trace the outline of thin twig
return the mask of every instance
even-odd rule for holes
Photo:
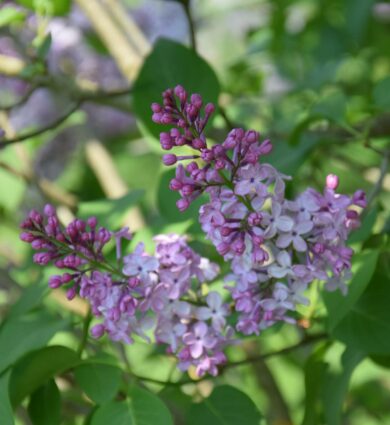
[[[193,18],[190,5],[190,0],[184,0],[182,3],[187,20],[189,28],[191,47],[196,53],[197,49],[197,45],[195,31],[195,27]]]
[[[88,312],[85,318],[84,317],[83,325],[82,338],[79,345],[77,352],[79,356],[80,357],[81,357],[85,348],[88,338],[90,324],[92,320],[92,315],[90,310],[88,310]]]
[[[36,130],[17,136],[13,138],[4,140],[0,140],[0,149],[12,144],[13,144],[35,137],[54,129],[60,125],[68,119],[81,105],[83,101],[78,101],[71,107],[70,107],[68,111],[59,117],[51,123]]]
[[[319,333],[317,334],[309,335],[297,343],[279,350],[270,352],[262,354],[258,356],[247,358],[243,360],[229,363],[224,366],[221,370],[221,372],[229,368],[234,367],[240,366],[257,362],[262,361],[269,358],[281,355],[286,354],[304,346],[308,345],[320,340],[327,338],[328,335],[325,333]],[[179,381],[174,382],[170,381],[163,381],[148,377],[145,377],[137,375],[132,375],[137,379],[142,381],[154,383],[166,386],[180,386],[188,384],[195,384],[203,380],[210,379],[210,377],[206,375],[198,380],[187,379]]]

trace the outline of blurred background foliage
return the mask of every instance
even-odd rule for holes
[[[267,424],[335,425],[340,424],[367,425],[390,423],[390,268],[389,256],[390,204],[390,3],[371,0],[193,0],[172,1],[154,0],[2,0],[0,7],[0,328],[0,425],[17,424],[51,425],[142,424],[180,424],[259,424],[261,410]],[[65,223],[75,214],[99,216],[101,223],[116,229],[125,224],[138,232],[130,246],[143,239],[151,250],[153,234],[173,231],[188,234],[196,250],[221,263],[221,259],[201,234],[197,219],[199,201],[183,214],[175,208],[176,195],[167,188],[172,171],[161,168],[158,128],[150,121],[150,102],[159,101],[163,89],[179,84],[218,104],[218,113],[209,129],[209,138],[220,141],[232,126],[252,127],[274,142],[270,163],[294,178],[287,191],[293,196],[308,185],[320,189],[328,173],[340,175],[340,191],[348,194],[361,187],[368,192],[369,205],[361,227],[349,240],[357,253],[348,296],[333,293],[323,296],[316,284],[310,294],[311,306],[301,310],[300,327],[278,326],[229,350],[229,360],[234,363],[217,378],[191,382],[177,371],[171,358],[142,341],[126,347],[107,341],[85,340],[89,320],[82,301],[67,302],[61,290],[47,291],[47,279],[51,271],[32,265],[30,249],[18,240],[18,224],[29,209],[42,207],[48,201],[56,204]],[[258,353],[274,353],[264,360]]]

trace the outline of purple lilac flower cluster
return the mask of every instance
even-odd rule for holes
[[[106,333],[113,340],[132,344],[136,335],[150,342],[153,335],[155,342],[166,346],[168,353],[177,356],[182,371],[194,366],[198,376],[208,373],[216,375],[220,365],[227,361],[222,349],[236,341],[235,331],[248,335],[258,333],[277,322],[295,323],[294,313],[298,304],[309,304],[303,293],[314,280],[325,281],[325,289],[347,291],[345,282],[350,276],[352,250],[345,245],[349,232],[359,226],[359,209],[366,207],[365,193],[359,190],[351,197],[337,193],[338,177],[329,174],[322,194],[310,187],[293,200],[285,199],[285,181],[290,179],[262,160],[273,148],[269,140],[261,141],[258,132],[233,129],[222,143],[209,145],[203,132],[215,106],[209,104],[204,106],[200,95],[189,96],[181,86],[163,92],[163,105],[152,104],[153,121],[174,126],[170,131],[161,133],[161,146],[166,150],[186,146],[192,149],[191,155],[164,154],[163,161],[167,166],[189,159],[187,166],[178,165],[170,187],[182,196],[176,205],[183,211],[202,193],[208,194],[210,200],[201,206],[199,216],[202,229],[232,270],[225,278],[227,292],[234,302],[228,305],[218,292],[205,290],[204,283],[213,281],[219,273],[219,267],[195,253],[188,245],[185,238],[174,234],[155,236],[155,254],[147,254],[141,242],[130,254],[122,255],[122,239],[132,240],[132,235],[127,227],[115,233],[97,225],[97,220],[92,216],[86,221],[76,219],[65,228],[61,226],[54,208],[48,204],[43,215],[33,210],[22,224],[21,239],[38,251],[33,258],[40,265],[52,263],[64,273],[50,277],[49,284],[53,289],[66,285],[68,298],[72,299],[77,293],[89,302],[93,313],[99,321],[90,331],[95,338]],[[108,262],[109,242],[114,242],[116,249],[116,266]],[[237,313],[235,330],[227,324],[234,308]]]
[[[154,334],[155,342],[167,345],[167,352],[177,355],[182,371],[194,366],[199,377],[205,373],[217,374],[217,366],[227,361],[222,349],[232,341],[233,330],[227,326],[226,319],[230,312],[228,307],[217,292],[212,291],[205,295],[202,290],[202,283],[212,280],[220,273],[218,266],[199,256],[187,244],[185,238],[174,234],[155,236],[156,249],[153,256],[146,253],[142,243],[138,244],[131,254],[122,256],[121,240],[133,238],[127,227],[113,234],[103,227],[97,228],[97,221],[93,216],[86,221],[76,219],[65,228],[60,225],[54,208],[47,204],[43,215],[33,210],[22,224],[21,240],[31,244],[32,248],[39,251],[32,257],[37,264],[46,265],[51,262],[59,269],[66,269],[65,274],[50,276],[49,286],[54,289],[66,284],[68,299],[74,298],[77,293],[90,303],[93,315],[101,321],[91,329],[92,335],[97,338],[107,333],[112,340],[133,344],[135,334],[150,342],[150,334]],[[103,247],[115,240],[118,267],[110,264],[103,253]]]
[[[270,140],[259,141],[259,133],[238,128],[232,130],[223,142],[208,146],[204,133],[205,123],[214,108],[207,104],[205,108],[205,119],[201,114],[202,98],[198,95],[191,95],[189,103],[187,93],[181,86],[163,92],[163,105],[152,104],[153,120],[158,123],[175,125],[170,132],[161,133],[160,139],[163,150],[185,145],[199,153],[188,156],[165,155],[163,159],[164,165],[172,165],[179,161],[192,160],[186,166],[178,165],[175,178],[170,183],[171,189],[179,192],[181,197],[176,206],[184,211],[196,197],[205,192],[209,195],[209,202],[201,206],[199,219],[205,233],[224,259],[231,262],[231,272],[225,280],[234,284],[227,287],[234,301],[235,309],[239,314],[236,329],[245,334],[255,334],[279,321],[295,322],[291,314],[298,304],[309,303],[303,294],[309,284],[317,279],[325,281],[325,289],[332,290],[339,288],[345,293],[346,289],[345,280],[350,277],[352,249],[346,246],[346,240],[350,231],[360,225],[358,207],[364,208],[366,204],[364,192],[359,190],[351,197],[336,193],[339,182],[337,176],[329,174],[323,194],[309,188],[293,200],[285,199],[285,181],[291,178],[280,173],[271,165],[263,162],[262,158],[272,150]]]

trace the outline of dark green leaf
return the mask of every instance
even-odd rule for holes
[[[341,424],[341,416],[342,408],[348,389],[350,379],[354,370],[363,359],[365,354],[352,348],[346,348],[342,356],[342,370],[336,373],[332,372],[328,369],[324,377],[323,400],[324,411],[327,424],[337,425]]]
[[[14,425],[13,414],[12,407],[9,398],[9,394],[8,390],[9,386],[10,373],[9,371],[0,376],[0,416],[2,425]]]
[[[219,84],[216,75],[210,66],[200,57],[193,50],[175,42],[165,39],[160,39],[156,43],[152,52],[146,59],[133,88],[133,105],[138,118],[144,127],[148,129],[155,137],[159,137],[160,132],[164,131],[163,127],[152,122],[151,103],[156,102],[161,103],[161,96],[163,91],[179,84],[183,86],[189,93],[197,93],[201,94],[205,103],[212,102],[217,105],[219,90]]]
[[[55,317],[45,312],[38,312],[29,314],[19,317],[11,318],[3,324],[0,330],[0,371],[4,370],[8,366],[16,361],[23,355],[29,351],[39,348],[46,344],[57,331],[64,329],[69,322]]]
[[[187,420],[189,425],[235,425],[239,424],[252,425],[259,425],[262,416],[254,403],[246,394],[231,386],[223,385],[214,389],[211,395],[200,403],[193,405],[189,412]]]
[[[349,346],[353,347],[357,350],[372,354],[390,354],[390,311],[389,307],[390,303],[390,255],[383,253],[379,258],[377,268],[368,286],[358,301],[352,308],[348,314],[339,322],[332,332],[335,337]]]
[[[360,228],[354,231],[348,239],[349,244],[358,242],[362,242],[369,238],[371,234],[378,215],[378,207],[373,207],[364,217]]]
[[[45,60],[49,51],[51,46],[52,40],[51,33],[47,34],[39,47],[38,46],[37,52],[38,59]]]
[[[321,116],[335,122],[343,122],[346,110],[347,102],[346,96],[339,90],[335,90],[327,94],[319,100],[319,102],[314,106],[312,110],[312,114],[317,116]]]
[[[47,383],[36,390],[31,396],[28,408],[29,417],[34,425],[58,425],[61,421],[61,396],[55,381],[51,378]]]
[[[377,106],[378,107],[383,110],[388,111],[390,110],[390,77],[386,77],[378,82],[374,87],[373,91],[373,95],[374,101]]]
[[[129,399],[124,401],[112,401],[105,404],[98,408],[92,416],[91,425],[173,425],[172,419],[169,410],[161,400],[155,395],[144,389],[137,387],[132,387],[129,392]]]
[[[324,355],[326,351],[326,346],[322,346],[319,350],[315,351],[308,359],[305,365],[304,371],[305,375],[305,390],[306,394],[305,399],[305,411],[302,425],[318,425],[320,421],[321,408],[320,403],[320,398],[324,375],[327,368],[327,365],[324,360]]]
[[[349,286],[348,293],[344,296],[340,291],[330,292],[326,292],[323,294],[324,300],[328,313],[328,326],[330,330],[333,330],[350,311],[354,306],[366,288],[370,281],[376,268],[379,253],[376,249],[371,251],[365,251],[359,254],[354,257],[354,274]]]
[[[19,361],[13,368],[10,384],[10,395],[13,406],[16,406],[29,394],[38,388],[50,378],[77,365],[81,361],[75,351],[63,346],[50,346],[30,353]]]
[[[118,391],[121,381],[121,370],[115,366],[93,363],[88,364],[83,364],[77,367],[74,372],[76,381],[87,395],[90,398],[96,403],[101,404],[114,398]]]

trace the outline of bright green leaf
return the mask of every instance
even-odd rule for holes
[[[17,406],[26,396],[34,391],[46,382],[50,378],[64,371],[74,367],[81,362],[76,352],[66,347],[60,346],[50,346],[30,353],[19,361],[13,368],[10,384],[10,395],[13,406]]]
[[[262,418],[262,416],[253,401],[243,392],[231,386],[223,385],[214,389],[211,395],[200,403],[193,405],[189,411],[187,420],[189,425],[235,425],[239,424],[252,425],[259,425]]]
[[[67,14],[70,10],[71,4],[71,0],[18,0],[17,2],[22,5],[28,8],[35,10],[36,6],[38,6],[41,12],[45,12],[50,15],[61,16]]]
[[[346,112],[347,100],[346,96],[339,90],[329,93],[321,98],[318,102],[312,109],[312,114],[317,116],[321,116],[335,122],[343,122],[344,118]]]
[[[25,16],[24,12],[15,8],[11,6],[4,6],[0,11],[0,27],[6,26],[16,22],[20,22],[24,20]]]
[[[33,425],[58,425],[61,421],[61,396],[55,381],[51,378],[47,383],[36,390],[31,396],[28,406],[28,413]]]
[[[152,114],[151,105],[153,102],[162,103],[162,92],[179,84],[183,86],[189,93],[197,93],[201,94],[205,103],[212,102],[217,105],[219,90],[219,84],[216,75],[210,66],[200,57],[193,50],[186,47],[173,41],[165,39],[160,39],[156,43],[152,52],[146,59],[133,88],[133,106],[138,118],[142,123],[155,137],[159,137],[160,132],[164,131],[164,127],[153,123],[151,119]]]
[[[173,425],[172,419],[168,409],[159,397],[144,389],[137,387],[132,387],[129,392],[129,399],[124,401],[112,401],[105,404],[98,408],[93,415],[90,424],[91,425]]]
[[[63,329],[67,326],[68,322],[64,320],[54,317],[50,314],[45,312],[38,312],[29,314],[19,317],[11,318],[3,324],[0,330],[0,372],[18,360],[18,358],[30,351],[43,346],[50,340],[55,333]]]

